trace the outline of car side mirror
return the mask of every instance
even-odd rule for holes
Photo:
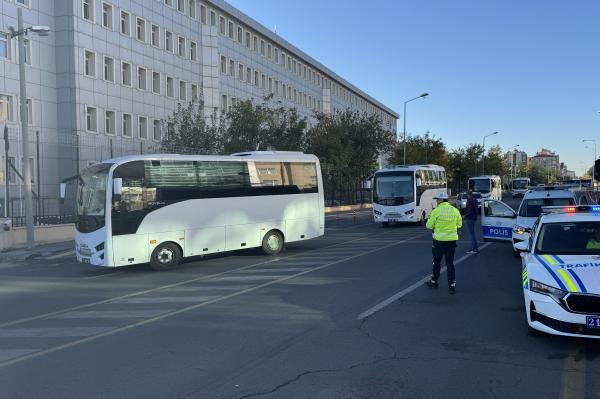
[[[515,244],[515,249],[519,252],[528,252],[530,251],[529,247],[528,242],[524,241],[522,241]]]
[[[114,178],[113,181],[113,200],[115,201],[119,201],[121,200],[122,190],[122,178]]]
[[[417,178],[416,181],[416,186],[418,187],[422,185],[422,181],[421,178]]]
[[[66,194],[66,183],[60,183],[60,193],[59,195],[61,205],[63,203],[64,203],[65,198]]]

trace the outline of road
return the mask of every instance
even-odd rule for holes
[[[175,270],[158,274],[143,266],[108,271],[94,270],[73,261],[69,256],[36,260],[0,269],[0,385],[2,398],[411,398],[600,398],[600,342],[527,335],[521,288],[521,266],[507,244],[487,244],[478,255],[467,255],[466,233],[457,250],[457,295],[450,295],[444,285],[433,291],[420,283],[430,273],[430,235],[420,226],[379,227],[363,215],[328,219],[326,237],[291,245],[278,257],[268,258],[252,251],[192,260]]]

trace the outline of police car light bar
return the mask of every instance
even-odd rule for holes
[[[600,205],[581,205],[577,206],[542,206],[542,212],[547,214],[550,213],[600,213]]]

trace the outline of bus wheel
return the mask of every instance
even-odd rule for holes
[[[262,241],[262,248],[263,252],[267,255],[274,255],[282,251],[284,244],[284,238],[280,232],[272,230],[266,233]]]
[[[150,265],[152,269],[159,271],[167,270],[173,268],[178,264],[181,259],[181,253],[178,247],[174,244],[170,242],[166,242],[157,246],[152,253],[150,261]]]

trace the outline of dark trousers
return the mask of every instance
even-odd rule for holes
[[[467,226],[469,231],[471,240],[472,248],[473,251],[478,251],[478,247],[477,238],[475,231],[476,220],[471,219],[467,218],[466,221]]]
[[[445,257],[447,269],[448,283],[449,285],[455,282],[455,274],[454,259],[456,247],[456,241],[438,241],[434,240],[432,248],[433,262],[433,274],[432,279],[437,282],[439,278],[442,258]]]

